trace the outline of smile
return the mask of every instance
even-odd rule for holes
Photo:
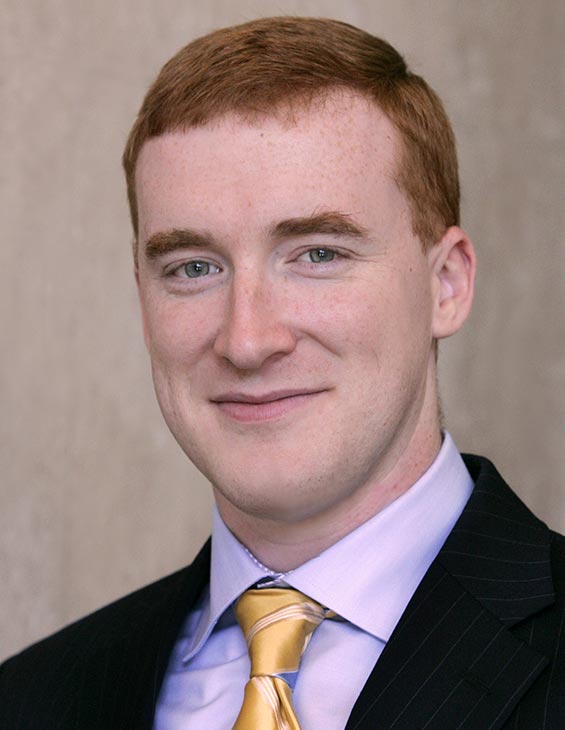
[[[320,390],[312,391],[282,391],[259,395],[235,393],[227,393],[212,400],[218,407],[222,414],[236,421],[243,422],[260,422],[278,419],[311,402],[324,391]]]

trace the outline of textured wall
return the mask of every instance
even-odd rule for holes
[[[461,448],[489,454],[529,504],[554,527],[565,528],[564,453],[560,432],[564,419],[563,217],[565,60],[564,55],[565,5],[559,0],[473,0],[352,0],[348,2],[208,0],[99,0],[94,4],[73,0],[3,0],[1,52],[1,269],[0,306],[2,325],[0,456],[1,460],[0,561],[2,584],[0,611],[0,657],[7,654],[93,608],[190,560],[209,529],[210,498],[204,479],[193,470],[168,434],[155,404],[139,325],[129,249],[130,233],[119,160],[125,137],[146,87],[163,62],[190,39],[213,28],[263,15],[290,13],[334,16],[358,24],[396,44],[444,97],[459,138],[464,194],[464,222],[477,244],[480,260],[476,308],[465,331],[442,348],[441,373],[447,422]]]

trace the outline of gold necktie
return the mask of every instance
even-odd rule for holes
[[[251,664],[250,678],[245,688],[244,701],[233,730],[300,730],[300,725],[293,708],[291,687],[299,666],[302,655],[313,632],[328,613],[316,602],[294,589],[266,588],[248,590],[239,599],[235,608],[236,617],[246,638]]]

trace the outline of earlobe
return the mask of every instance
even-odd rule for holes
[[[476,261],[474,249],[471,241],[461,228],[454,226],[448,228],[441,240],[429,252],[432,281],[433,303],[432,335],[436,339],[445,338],[457,332],[466,320],[470,312],[473,298]]]

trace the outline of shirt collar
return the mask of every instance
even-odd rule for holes
[[[220,618],[242,593],[248,588],[266,577],[278,577],[278,575],[261,564],[235,537],[229,530],[220,516],[216,506],[214,504],[212,523],[212,544],[209,593],[208,600],[204,602],[191,639],[183,654],[183,662],[187,662],[201,649]]]
[[[227,528],[214,506],[213,517],[211,569],[209,600],[205,601],[183,659],[185,663],[198,652],[223,614],[248,587],[268,577],[301,591],[355,625],[382,640],[387,641],[411,597],[457,520],[472,491],[473,482],[450,436],[446,432],[442,446],[434,462],[413,486],[383,510],[316,557],[286,574],[275,573],[255,559]]]
[[[319,555],[298,568],[287,576],[288,583],[333,610],[342,617],[383,641],[387,641],[415,591],[458,519],[473,489],[473,482],[449,434],[445,434],[442,446],[434,462],[412,487],[380,512]]]

